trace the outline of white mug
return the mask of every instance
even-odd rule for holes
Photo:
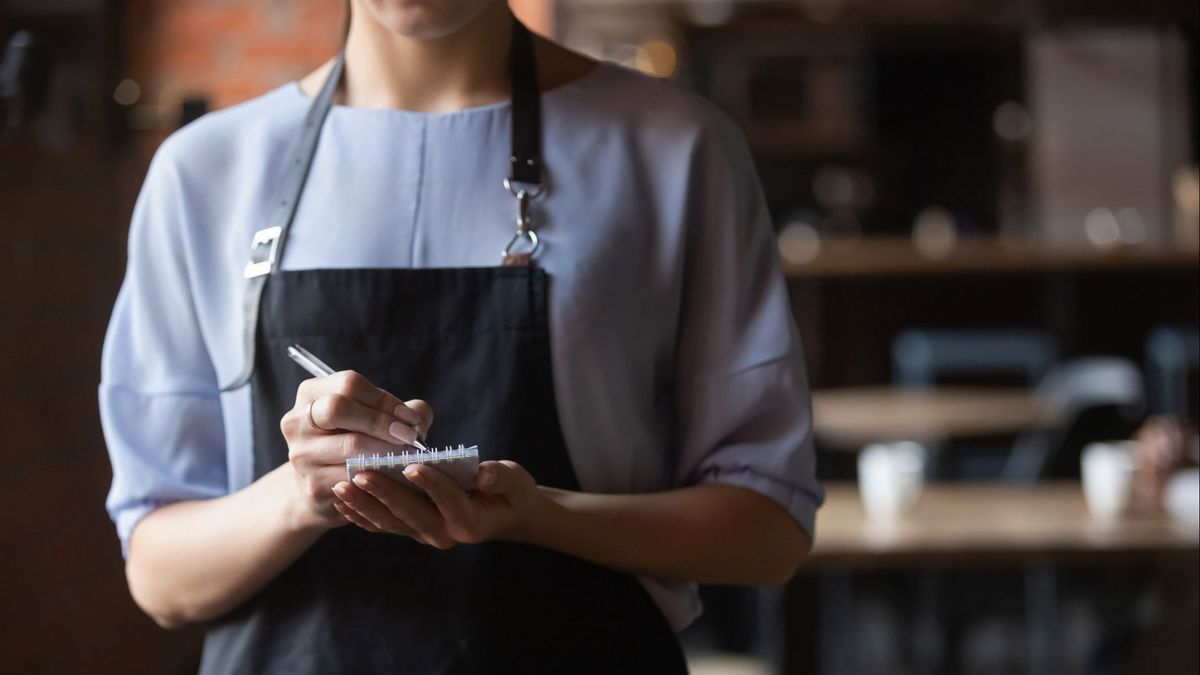
[[[1164,508],[1171,517],[1184,523],[1200,523],[1200,469],[1192,468],[1179,471],[1169,480],[1164,491],[1163,500]]]
[[[873,444],[862,449],[858,456],[858,486],[865,510],[870,518],[880,520],[893,520],[911,509],[915,504],[923,487],[926,452],[924,447],[914,441],[882,444]]]
[[[1099,519],[1112,520],[1124,513],[1130,502],[1135,465],[1134,460],[1134,449],[1132,441],[1095,442],[1086,446],[1081,457],[1081,473],[1085,500],[1091,513]]]

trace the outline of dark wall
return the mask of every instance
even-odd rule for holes
[[[111,475],[98,420],[96,396],[102,338],[124,267],[126,226],[133,197],[146,166],[124,150],[108,94],[118,62],[112,11],[103,3],[78,3],[81,8],[44,13],[28,2],[26,12],[0,12],[0,39],[8,39],[18,27],[30,29],[44,40],[51,57],[44,102],[14,122],[14,105],[0,109],[0,127],[9,129],[0,142],[0,370],[0,430],[0,540],[4,541],[0,564],[0,653],[8,673],[182,673],[191,668],[196,635],[164,632],[138,610],[128,594],[118,542],[103,506]]]

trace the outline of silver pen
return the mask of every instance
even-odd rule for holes
[[[297,344],[287,346],[287,355],[308,372],[315,377],[323,377],[335,373],[333,369],[303,347]],[[423,451],[429,450],[419,439],[414,439],[412,445]]]

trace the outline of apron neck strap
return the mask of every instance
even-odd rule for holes
[[[275,238],[267,262],[266,274],[273,272],[282,258],[287,239],[287,232],[293,220],[315,153],[320,134],[344,70],[344,51],[339,51],[321,89],[308,110],[300,136],[292,148],[292,153],[285,167],[279,198],[272,216],[270,229]],[[247,268],[247,276],[251,276]]]
[[[522,23],[514,18],[511,37],[509,58],[512,98],[511,145],[509,181],[540,185],[542,181],[541,152],[541,116],[537,69],[531,33]]]

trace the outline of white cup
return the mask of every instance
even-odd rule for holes
[[[1164,508],[1171,517],[1179,521],[1187,523],[1200,523],[1200,469],[1191,468],[1177,472],[1168,482],[1165,488],[1163,498]]]
[[[885,444],[874,444],[866,447],[858,454],[858,486],[865,510],[870,518],[880,520],[894,520],[912,508],[917,501],[923,486],[926,452],[924,447],[914,442],[898,442]]]
[[[1091,513],[1098,518],[1108,520],[1117,519],[1127,508],[1130,501],[1134,471],[1134,449],[1132,441],[1090,443],[1086,446],[1081,456],[1081,473],[1085,500]]]

